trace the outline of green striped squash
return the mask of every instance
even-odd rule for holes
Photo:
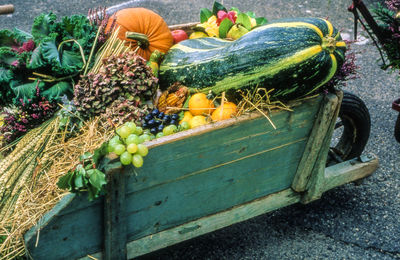
[[[185,40],[173,46],[166,55],[160,66],[159,76],[161,88],[166,88],[177,81],[189,87],[205,93],[211,91],[217,94],[225,91],[258,86],[269,89],[274,89],[271,96],[286,99],[290,99],[307,95],[323,85],[333,77],[336,71],[343,64],[346,46],[339,33],[328,20],[316,18],[293,18],[273,22],[255,29],[235,41],[230,41],[217,38],[204,38]]]

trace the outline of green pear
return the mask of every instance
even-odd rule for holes
[[[240,24],[234,24],[230,29],[227,34],[227,38],[230,38],[235,40],[240,38],[242,36],[248,32],[250,31],[245,28],[245,27]]]

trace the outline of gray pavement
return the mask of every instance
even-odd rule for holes
[[[372,128],[371,137],[364,153],[375,153],[380,158],[380,168],[360,186],[350,184],[339,187],[324,194],[322,199],[307,205],[294,205],[232,226],[142,257],[142,259],[400,259],[400,146],[393,137],[393,129],[397,114],[391,110],[391,102],[400,95],[400,82],[397,72],[392,73],[380,70],[378,63],[379,55],[374,46],[368,40],[352,47],[357,53],[357,63],[360,67],[358,79],[349,81],[346,88],[364,100],[371,114]],[[289,17],[311,16],[326,17],[347,36],[352,35],[353,25],[352,14],[346,11],[351,2],[342,0],[331,1],[309,0],[277,0],[261,1],[249,0],[247,1],[223,1],[227,7],[235,6],[242,10],[255,11],[258,16],[264,16],[270,19]],[[24,30],[29,30],[33,18],[42,12],[52,11],[60,16],[78,13],[85,14],[89,8],[100,6],[110,6],[123,3],[123,1],[68,0],[70,1],[50,0],[46,1],[0,0],[0,4],[14,3],[16,10],[13,15],[0,17],[0,28],[8,28],[17,27]],[[211,7],[213,1],[198,0],[193,1],[164,0],[166,1],[131,1],[131,6],[142,6],[156,10],[169,24],[186,23],[198,20],[198,13],[201,7]],[[363,1],[370,4],[374,1]]]

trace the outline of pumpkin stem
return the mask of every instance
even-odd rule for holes
[[[327,36],[322,39],[322,44],[321,44],[323,49],[328,51],[328,52],[332,54],[335,51],[336,47],[336,39],[330,36]]]
[[[147,35],[140,33],[127,31],[125,35],[127,39],[136,40],[139,47],[143,49],[144,49],[148,48],[149,44],[149,41]]]

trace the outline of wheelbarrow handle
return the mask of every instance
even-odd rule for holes
[[[6,5],[0,5],[0,15],[5,14],[10,14],[14,12],[14,5],[10,4]]]

